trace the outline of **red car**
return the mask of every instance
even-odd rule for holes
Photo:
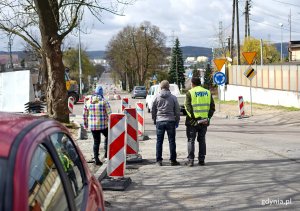
[[[46,118],[36,117],[29,115],[0,112],[0,211],[14,210],[12,211],[36,210],[104,210],[104,201],[102,188],[98,181],[90,172],[79,148],[73,140],[66,127],[55,121]]]

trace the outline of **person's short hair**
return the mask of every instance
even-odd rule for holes
[[[192,77],[191,81],[194,85],[199,86],[201,85],[201,81],[199,77]]]
[[[164,81],[161,81],[160,85],[161,89],[169,89],[169,82],[166,80],[162,80]]]

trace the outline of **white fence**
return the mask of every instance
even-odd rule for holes
[[[248,66],[244,65],[237,66],[236,65],[229,67],[228,74],[229,84],[225,86],[225,90],[221,87],[220,100],[238,100],[238,96],[243,96],[243,100],[250,102],[251,98],[250,91],[250,86],[251,84],[252,100],[253,103],[257,103],[271,105],[279,105],[283,106],[300,108],[300,65],[263,65],[265,66],[254,65],[252,66],[257,72],[256,76],[251,81],[243,74]]]

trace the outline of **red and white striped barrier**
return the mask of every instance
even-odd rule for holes
[[[137,103],[136,104],[137,115],[138,127],[138,134],[139,136],[143,136],[144,134],[144,104],[139,102]]]
[[[69,113],[72,114],[73,112],[74,107],[74,103],[75,99],[73,97],[69,97],[68,100],[68,105]]]
[[[128,98],[123,98],[121,102],[122,111],[121,109],[122,113],[126,107],[127,109],[129,106],[129,102]]]
[[[114,99],[117,100],[121,100],[121,96],[118,94],[114,94]]]
[[[109,118],[108,139],[108,156],[107,175],[110,177],[115,177],[117,178],[124,177],[126,165],[126,154],[125,149],[126,140],[125,129],[126,119],[125,114],[120,114],[112,113]]]
[[[87,101],[88,103],[91,97],[91,95],[87,95],[89,96],[85,96],[84,99],[84,105],[85,103],[86,105]]]
[[[137,155],[139,150],[138,140],[137,135],[138,137],[138,130],[137,117],[137,113],[135,108],[125,108],[124,112],[126,116],[126,121],[127,125],[126,132],[126,141],[127,139],[126,154],[129,155]]]
[[[239,108],[240,116],[243,117],[245,116],[244,105],[243,97],[241,96],[238,97],[239,104]]]

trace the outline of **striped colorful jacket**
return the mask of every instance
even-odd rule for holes
[[[110,114],[112,113],[110,105],[108,101],[107,101],[103,98],[101,96],[93,95],[89,100],[89,101],[85,103],[83,111],[83,116],[84,124],[85,128],[90,128],[90,130],[102,130],[108,128],[108,119]]]

